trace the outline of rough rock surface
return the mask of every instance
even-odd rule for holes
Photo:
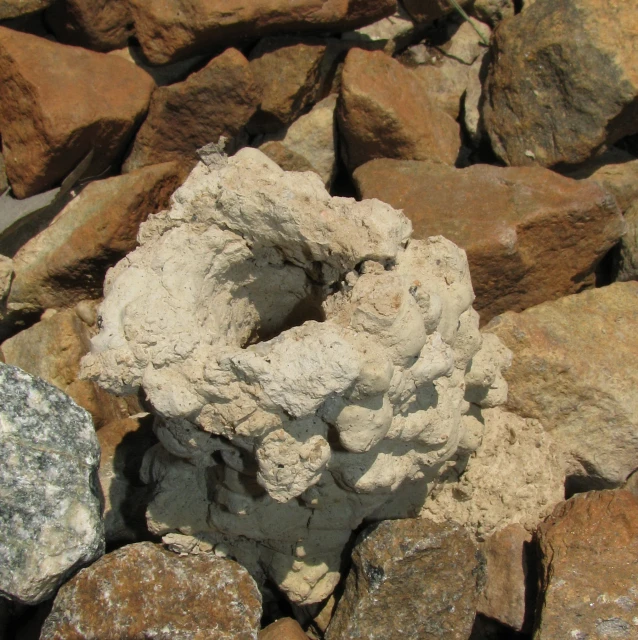
[[[0,152],[0,195],[5,192],[9,185],[6,174],[6,171],[4,157]]]
[[[638,131],[638,50],[633,46],[637,7],[622,0],[536,0],[530,8],[502,24],[495,35],[493,62],[487,84],[484,111],[485,125],[496,153],[509,165],[528,165],[536,163],[545,166],[583,162],[604,146]]]
[[[124,150],[135,127],[146,112],[154,83],[146,73],[123,59],[51,42],[46,39],[0,27],[0,120],[2,124],[2,142],[8,177],[15,195],[22,198],[41,192],[53,186],[62,179],[93,149],[94,158],[87,171],[88,175],[98,175],[112,165]]]
[[[619,486],[636,467],[638,456],[638,397],[634,390],[638,384],[638,333],[634,330],[638,319],[638,282],[627,282],[585,292],[533,307],[521,313],[507,313],[494,320],[485,330],[496,334],[514,353],[513,363],[506,376],[510,386],[507,407],[519,415],[540,420],[555,442],[568,455],[569,471],[575,484],[584,483],[584,487]]]
[[[177,160],[191,168],[197,161],[197,150],[209,143],[217,143],[220,136],[224,136],[233,144],[256,109],[259,102],[259,93],[247,60],[237,49],[229,49],[213,59],[202,69],[194,73],[181,83],[159,88],[153,93],[148,116],[137,135],[131,152],[124,165],[124,172],[156,163]]]
[[[622,238],[620,244],[616,279],[620,281],[638,280],[638,200],[637,198],[625,213],[626,233]]]
[[[347,165],[351,170],[375,158],[391,158],[411,160],[432,160],[454,165],[460,148],[460,129],[452,117],[437,107],[429,96],[416,73],[382,52],[371,52],[355,48],[348,53],[343,69],[340,100],[337,109],[339,126],[343,144],[342,154]]]
[[[406,479],[426,484],[467,439],[463,415],[470,411],[465,392],[485,407],[503,402],[506,389],[500,372],[509,355],[493,338],[482,344],[465,254],[443,237],[408,242],[411,226],[406,217],[381,202],[330,197],[315,173],[286,173],[257,149],[245,148],[229,159],[211,152],[174,195],[171,209],[150,218],[140,229],[140,247],[108,273],[101,309],[102,327],[83,363],[84,374],[115,393],[129,393],[142,387],[161,423],[155,428],[161,443],[145,459],[144,475],[157,486],[147,516],[153,533],[195,536],[228,549],[256,574],[264,570],[294,602],[311,603],[327,598],[338,580],[342,547],[364,517],[392,498],[392,492]]]
[[[60,589],[42,631],[41,640],[102,640],[106,638],[142,638],[150,640],[225,640],[231,638],[238,640],[257,640],[261,610],[261,599],[255,583],[241,566],[232,561],[218,558],[211,554],[181,557],[149,542],[126,546],[105,556],[88,568],[81,571]]]
[[[451,2],[444,0],[403,0],[403,4],[408,12],[417,23],[421,23],[428,24],[451,13],[455,10]],[[468,6],[472,0],[459,0],[459,4],[464,7]]]
[[[43,10],[52,4],[53,0],[0,0],[0,20],[6,20],[28,14]]]
[[[351,639],[384,640],[391,638],[439,638],[447,640],[465,640],[469,636],[474,618],[478,592],[477,578],[478,566],[476,545],[462,527],[452,522],[437,524],[424,519],[385,521],[364,532],[352,555],[353,565],[346,581],[345,590],[326,634],[327,640]]]
[[[258,640],[308,640],[308,636],[304,632],[298,622],[290,618],[282,618],[269,625],[260,631],[258,636]]]
[[[0,431],[2,443],[0,449],[0,594],[26,604],[35,604],[52,596],[59,585],[75,570],[100,556],[104,549],[104,538],[99,490],[96,477],[99,460],[99,448],[90,416],[56,388],[14,367],[0,363]]]
[[[475,165],[465,169],[457,169],[440,164],[389,160],[376,160],[358,168],[353,177],[362,197],[379,199],[403,210],[413,223],[415,238],[441,234],[466,250],[477,299],[475,305],[484,322],[507,310],[519,310],[593,286],[595,282],[595,268],[607,251],[618,241],[624,230],[624,221],[612,197],[596,184],[568,179],[543,168],[504,168],[487,165]]]
[[[638,506],[638,498],[627,491],[602,491],[578,495],[557,506],[552,515],[539,527],[538,536],[541,555],[541,591],[534,640],[548,640],[563,637],[580,639],[595,638],[634,640],[638,637]]]
[[[479,19],[488,23],[493,27],[505,18],[512,17],[515,13],[515,4],[514,0],[474,0],[469,8],[474,16],[475,14]]]

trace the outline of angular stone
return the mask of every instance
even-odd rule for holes
[[[513,364],[505,374],[509,387],[507,407],[518,415],[539,419],[556,443],[568,456],[571,488],[588,488],[619,486],[636,467],[638,456],[638,396],[635,392],[638,382],[638,333],[634,330],[638,317],[638,282],[627,282],[587,291],[528,309],[521,313],[507,313],[494,320],[485,330],[495,333],[514,352]]]
[[[304,633],[302,628],[297,621],[290,618],[282,618],[269,625],[260,631],[258,635],[258,640],[308,640],[308,636]]]
[[[0,20],[6,20],[19,17],[20,16],[43,10],[53,3],[54,0],[0,0]]]
[[[455,11],[453,4],[447,0],[403,0],[403,4],[408,12],[417,23],[421,23],[428,24]],[[463,7],[469,6],[472,0],[459,0],[459,4]]]
[[[337,108],[339,126],[343,142],[343,155],[348,167],[353,169],[375,158],[391,158],[413,160],[433,160],[453,165],[460,149],[460,132],[458,124],[446,113],[436,107],[416,74],[382,52],[371,52],[353,48],[347,55],[343,71],[341,95]]]
[[[150,215],[166,207],[172,194],[183,180],[179,167],[173,163],[164,163],[124,175],[90,183],[63,210],[46,229],[22,247],[14,257],[15,277],[9,298],[9,307],[23,311],[37,311],[47,308],[69,307],[86,298],[99,298],[106,270],[135,247],[139,225]]]
[[[515,15],[515,5],[514,0],[474,0],[467,9],[480,20],[486,22],[494,27],[503,19],[511,17]]]
[[[595,638],[634,640],[638,637],[638,563],[638,498],[627,491],[594,492],[578,495],[558,505],[551,516],[538,528],[538,536],[541,558],[541,589],[534,640],[552,640],[565,637],[578,639]]]
[[[373,22],[396,12],[397,0],[254,0],[247,2],[220,0],[197,0],[189,5],[189,11],[184,11],[180,0],[170,0],[160,3],[151,3],[144,0],[132,0],[131,4],[135,22],[136,34],[147,58],[152,64],[162,64],[199,53],[204,53],[239,41],[285,32],[316,32],[347,31]]]
[[[12,366],[0,364],[0,431],[2,443],[0,449],[0,594],[26,604],[35,604],[52,596],[57,588],[71,573],[100,556],[104,549],[104,538],[99,490],[96,477],[99,460],[99,448],[90,416],[55,387]]]
[[[486,165],[475,165],[465,169],[457,169],[440,164],[389,160],[375,160],[356,170],[354,179],[362,198],[377,198],[403,210],[413,223],[415,238],[441,234],[466,249],[476,298],[475,306],[484,322],[507,310],[519,310],[594,286],[596,265],[624,233],[624,221],[613,199],[597,184],[567,179],[543,168],[504,168]]]
[[[620,281],[638,280],[638,198],[625,212],[626,232],[620,242],[616,279]]]
[[[2,142],[8,177],[15,195],[22,198],[41,192],[55,185],[93,149],[95,153],[87,175],[98,175],[114,164],[125,148],[134,129],[146,111],[154,83],[146,73],[122,59],[56,43],[42,38],[0,27],[0,121],[2,125]]]
[[[148,116],[137,135],[132,149],[123,167],[126,172],[149,165],[169,161],[179,161],[190,169],[197,161],[196,151],[207,144],[218,141],[221,135],[227,137],[232,145],[256,109],[259,102],[258,89],[246,58],[237,49],[229,49],[214,58],[201,70],[192,74],[182,82],[157,89],[152,97]]]
[[[326,634],[327,640],[349,639],[384,640],[397,637],[397,631],[404,637],[464,640],[469,636],[474,618],[477,599],[477,568],[476,545],[462,527],[452,522],[437,524],[424,519],[385,521],[366,530],[353,551],[353,566],[348,575],[344,592]]]
[[[261,610],[261,597],[253,580],[239,564],[210,554],[182,557],[150,542],[143,542],[124,547],[105,556],[88,568],[81,571],[61,588],[54,601],[53,608],[42,629],[41,640],[96,640],[106,638],[145,638],[149,640],[187,640],[191,638],[257,640]]]
[[[495,35],[494,56],[487,84],[483,118],[495,151],[508,165],[549,165],[582,163],[601,148],[638,131],[638,50],[633,46],[638,15],[636,6],[623,0],[537,0],[526,10],[502,24]]]

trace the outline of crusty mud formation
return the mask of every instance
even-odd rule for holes
[[[286,173],[259,151],[246,147],[230,159],[210,151],[174,196],[171,209],[151,217],[140,229],[140,246],[108,273],[100,316],[101,329],[83,363],[83,374],[113,392],[127,394],[142,388],[157,415],[156,430],[160,443],[146,455],[142,473],[156,488],[147,515],[150,528],[176,549],[194,552],[210,550],[236,557],[259,581],[275,583],[294,602],[307,605],[328,597],[338,581],[341,553],[354,528],[394,498],[392,493],[405,482],[423,487],[480,444],[480,408],[503,403],[508,389],[501,373],[511,356],[498,340],[481,337],[465,253],[443,237],[410,241],[411,225],[406,216],[380,201],[331,197],[315,173]]]

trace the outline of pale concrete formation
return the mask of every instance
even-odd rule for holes
[[[410,241],[411,224],[403,214],[378,201],[331,198],[316,173],[286,173],[257,149],[244,148],[231,159],[211,152],[173,196],[171,209],[149,218],[139,231],[140,246],[108,273],[100,312],[101,329],[83,363],[83,374],[115,393],[129,393],[142,387],[159,419],[155,429],[160,442],[146,455],[141,475],[156,486],[146,517],[152,533],[164,535],[174,549],[189,551],[210,549],[237,557],[259,581],[269,576],[295,603],[310,604],[327,598],[339,580],[340,556],[352,530],[387,501],[404,481],[417,482],[423,487],[437,477],[455,455],[468,455],[478,444],[476,420],[467,423],[469,407],[492,406],[505,400],[506,388],[501,373],[510,355],[495,337],[482,341],[465,253],[443,237]]]

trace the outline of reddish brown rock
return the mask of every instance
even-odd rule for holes
[[[8,183],[6,173],[4,158],[0,152],[0,195],[9,187]]]
[[[148,59],[154,64],[162,64],[198,53],[202,53],[243,40],[284,32],[310,32],[345,31],[368,24],[394,13],[397,6],[396,0],[254,0],[247,2],[236,0],[196,0],[189,4],[187,11],[180,0],[167,0],[161,3],[142,0],[131,0],[137,36]]]
[[[308,640],[308,636],[304,632],[298,622],[290,618],[282,618],[264,628],[259,632],[258,639],[261,640]]]
[[[415,237],[422,238],[434,235],[443,235],[465,249],[468,255],[476,299],[474,306],[480,313],[483,323],[506,310],[519,310],[594,286],[597,263],[618,240],[624,231],[624,222],[614,200],[597,184],[569,179],[542,168],[503,168],[479,164],[465,169],[456,169],[441,164],[387,160],[375,160],[356,170],[354,178],[362,198],[375,197],[403,210],[413,223]]]
[[[135,128],[146,111],[154,83],[148,75],[123,59],[55,43],[45,39],[0,27],[0,124],[7,174],[15,196],[22,198],[41,192],[55,185],[93,149],[94,153],[92,164],[87,171],[87,175],[98,175],[117,162]]]
[[[137,136],[131,152],[124,165],[124,172],[157,163],[176,159],[191,168],[197,161],[196,151],[207,144],[218,141],[220,136],[226,136],[231,142],[239,135],[259,104],[259,93],[247,60],[237,49],[229,49],[208,63],[205,67],[182,82],[157,89],[152,98],[148,116]]]
[[[348,168],[353,169],[375,158],[389,158],[413,160],[433,160],[453,165],[460,149],[460,130],[458,124],[446,113],[435,107],[416,74],[382,52],[370,52],[353,48],[347,55],[342,76],[342,88],[337,110],[339,126],[343,142],[343,154]]]
[[[219,558],[211,554],[180,556],[151,543],[146,542],[126,546],[101,558],[98,562],[81,571],[61,588],[55,599],[52,610],[43,627],[41,640],[104,640],[108,638],[192,640],[256,640],[261,612],[261,599],[255,583],[243,567],[233,561]]]
[[[403,4],[409,13],[416,22],[427,24],[436,20],[455,11],[453,4],[447,0],[403,0]],[[472,0],[460,0],[459,4],[464,7],[470,5]]]
[[[424,519],[386,520],[366,531],[352,553],[353,565],[348,575],[344,592],[326,634],[327,640],[349,639],[384,640],[391,638],[439,638],[447,640],[465,640],[469,637],[476,609],[477,593],[477,567],[476,546],[464,529],[454,523],[437,524]]]
[[[634,46],[638,9],[635,4],[621,0],[536,0],[528,9],[501,24],[495,35],[491,70],[487,80],[484,114],[485,125],[495,151],[508,165],[549,165],[582,163],[604,146],[638,131],[638,49]]]
[[[557,638],[590,638],[635,640],[638,636],[638,498],[627,491],[603,491],[578,495],[558,505],[551,516],[539,527],[538,535],[541,557],[541,590],[534,640],[553,640]]]

